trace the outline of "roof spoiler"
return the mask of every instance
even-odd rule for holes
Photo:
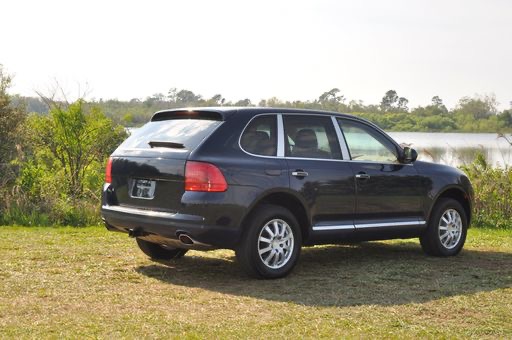
[[[225,119],[221,112],[211,111],[207,110],[187,109],[179,109],[177,110],[165,110],[156,112],[152,117],[150,121],[159,121],[177,119],[197,119],[214,120],[221,121]]]

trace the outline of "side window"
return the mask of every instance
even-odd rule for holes
[[[396,149],[392,143],[379,133],[373,130],[369,127],[360,123],[352,121],[338,119],[339,124],[345,138],[352,160],[383,162],[397,162]]]
[[[314,158],[323,159],[341,159],[340,147],[332,121],[330,117],[318,116],[294,115],[284,115],[285,147],[285,155],[289,157]]]
[[[257,155],[272,156],[276,156],[277,146],[277,128],[276,115],[265,115],[263,116],[259,116],[253,119],[246,128],[241,136],[240,145],[246,152]]]

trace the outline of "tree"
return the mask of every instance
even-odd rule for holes
[[[192,91],[186,90],[180,90],[180,91],[176,93],[176,103],[183,106],[196,106],[201,99],[201,95],[195,95]]]
[[[432,102],[431,106],[433,109],[433,114],[437,115],[438,114],[444,114],[448,113],[448,110],[444,104],[442,100],[439,96],[435,96],[432,98]]]
[[[177,99],[177,88],[173,88],[175,87],[169,89],[167,97],[170,102],[174,102],[175,103]]]
[[[337,96],[337,94],[341,91],[337,88],[334,88],[329,91],[325,92],[321,95],[319,97],[319,102],[324,105],[329,103],[333,104],[337,104],[342,103],[345,99],[343,95]]]
[[[206,106],[222,106],[225,102],[225,98],[223,98],[221,94],[217,94],[212,97],[213,98],[208,99],[205,103]]]
[[[394,90],[388,90],[385,94],[381,101],[380,106],[382,111],[385,112],[389,112],[393,110],[395,104],[398,100],[398,96],[396,91]]]
[[[234,106],[247,107],[252,105],[252,104],[250,100],[251,99],[245,98],[247,99],[240,100],[235,103]]]
[[[14,179],[14,175],[12,167],[10,163],[15,157],[17,152],[17,146],[19,142],[19,129],[22,125],[26,116],[26,114],[19,102],[16,106],[11,103],[12,98],[7,92],[7,91],[11,84],[11,78],[8,74],[4,73],[3,67],[0,63],[0,191],[11,181]],[[0,192],[2,196],[4,195]]]
[[[408,112],[408,100],[404,97],[399,97],[395,90],[388,90],[382,99],[380,104],[380,108],[382,112]]]
[[[502,113],[498,114],[498,120],[502,123],[504,127],[509,128],[511,128],[512,126],[512,109],[508,109],[510,110],[504,110]]]
[[[65,182],[66,194],[75,199],[83,197],[86,179],[91,173],[92,169],[103,168],[107,157],[126,136],[126,132],[122,126],[115,125],[111,119],[107,118],[97,106],[90,107],[82,98],[69,105],[56,102],[46,99],[51,109],[48,116],[33,116],[30,120],[32,135],[31,140],[35,151],[34,160],[47,163],[47,169],[53,170],[55,174],[61,173],[63,177],[58,179]]]
[[[444,115],[448,113],[448,111],[442,100],[439,96],[434,96],[432,99],[432,104],[425,107],[420,106],[414,109],[413,109],[411,113],[417,116],[427,117],[434,116]]]
[[[476,95],[475,97],[464,97],[460,99],[457,107],[455,112],[459,114],[471,117],[474,119],[484,119],[497,114],[498,110],[497,109],[498,104],[494,95],[488,95],[480,96]]]
[[[407,108],[408,102],[408,100],[404,97],[400,97],[398,100],[397,107],[396,107],[398,112],[407,112],[408,110],[408,106]]]

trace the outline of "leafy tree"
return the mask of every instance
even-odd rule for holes
[[[276,97],[272,97],[267,100],[264,100],[260,101],[260,106],[271,107],[279,107],[284,105],[284,103]]]
[[[154,105],[156,103],[161,103],[165,102],[167,97],[164,94],[160,93],[156,93],[151,96],[146,98],[146,99],[144,102],[145,105],[148,106]]]
[[[434,96],[432,99],[432,103],[431,105],[432,109],[432,113],[435,115],[448,113],[448,110],[444,104],[442,100],[439,96]]]
[[[439,96],[434,96],[432,99],[432,104],[425,107],[420,106],[411,111],[413,114],[419,116],[426,116],[424,117],[435,116],[444,115],[448,113],[448,111],[442,100]]]
[[[247,107],[252,105],[251,101],[250,100],[250,99],[245,98],[247,99],[240,100],[235,103],[234,106]]]
[[[407,112],[408,110],[408,106],[407,108],[408,102],[408,100],[404,97],[400,97],[398,100],[397,107],[396,107],[398,112]]]
[[[496,109],[498,104],[494,95],[484,95],[486,96],[464,97],[459,100],[458,106],[454,113],[456,113],[472,117],[474,119],[484,119],[497,114],[498,110]]]
[[[395,104],[398,100],[398,96],[396,91],[394,90],[388,90],[382,99],[380,105],[382,111],[385,112],[389,112],[393,110]]]
[[[186,90],[182,90],[176,93],[176,102],[178,105],[187,106],[195,106],[201,100],[201,96],[199,95],[195,95],[192,91]]]
[[[383,112],[408,112],[408,100],[404,97],[399,97],[395,90],[388,90],[382,99],[380,105],[380,110]]]
[[[9,182],[13,180],[15,174],[14,174],[12,166],[10,162],[15,158],[17,151],[17,146],[19,142],[19,130],[23,123],[26,116],[25,112],[19,103],[16,105],[12,105],[11,98],[7,91],[11,84],[11,78],[8,74],[4,73],[3,67],[0,63],[0,195],[3,196],[2,189],[4,189]]]
[[[51,110],[49,116],[34,116],[29,120],[32,133],[31,141],[37,156],[46,155],[35,159],[42,161],[45,160],[49,169],[54,169],[54,173],[61,172],[63,177],[58,179],[66,184],[66,194],[73,198],[83,197],[85,188],[96,191],[95,186],[87,188],[86,183],[92,173],[93,169],[103,168],[106,158],[127,135],[123,127],[115,124],[103,114],[99,108],[95,106],[89,108],[84,100],[80,99],[69,105],[64,105],[50,101]]]
[[[216,94],[211,98],[206,101],[205,102],[205,106],[220,106],[224,105],[225,101],[225,97],[224,99],[221,94]]]
[[[337,88],[334,88],[329,91],[325,92],[321,95],[319,97],[319,101],[321,104],[332,103],[338,104],[343,102],[345,100],[343,95],[338,96],[337,94],[341,91]]]
[[[503,127],[508,128],[512,128],[512,109],[508,109],[510,110],[505,110],[501,113],[498,116],[498,120],[502,123]]]

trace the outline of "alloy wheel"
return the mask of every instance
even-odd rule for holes
[[[257,247],[259,256],[263,264],[272,269],[279,269],[287,264],[293,252],[294,246],[294,237],[292,229],[288,223],[281,219],[273,219],[265,224],[265,225],[261,230],[258,237],[258,245]]]
[[[439,221],[438,232],[439,239],[442,245],[447,249],[451,249],[455,248],[458,244],[461,238],[462,234],[463,225],[461,217],[458,211],[454,209],[449,209],[444,212]]]

